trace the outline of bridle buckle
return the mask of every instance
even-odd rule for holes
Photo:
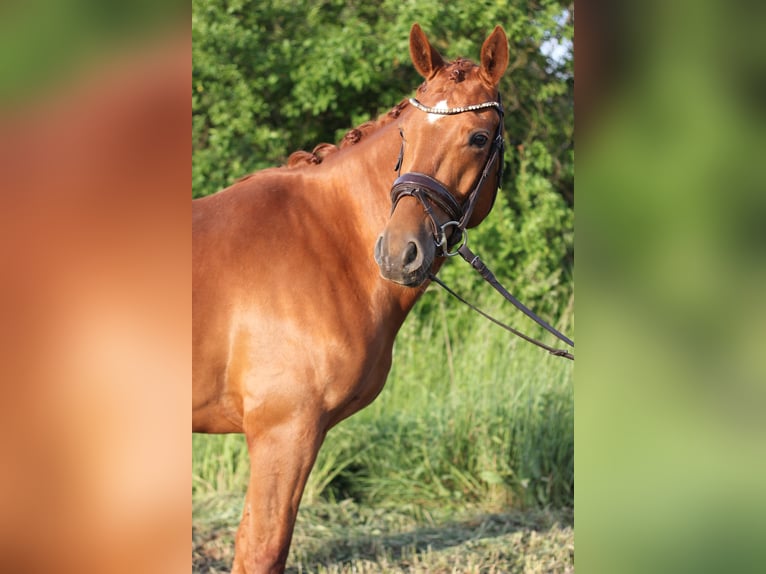
[[[459,254],[458,252],[461,247],[468,245],[468,234],[466,229],[462,228],[459,222],[452,220],[439,226],[440,232],[438,239],[436,242],[436,247],[441,250],[441,255],[448,257],[452,257]],[[454,233],[457,234],[457,240],[454,240],[454,234],[452,241],[448,241],[445,229],[453,225],[456,229]]]

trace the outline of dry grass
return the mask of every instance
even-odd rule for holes
[[[297,524],[287,571],[291,573],[338,574],[404,573],[413,574],[504,573],[574,573],[574,533],[572,511],[482,512],[479,508],[463,512],[458,516],[445,512],[409,512],[362,507],[349,500],[338,504],[326,503],[308,506],[301,510]],[[237,522],[233,510],[224,516],[196,518],[193,530],[193,574],[217,574],[229,571],[233,553],[233,541]]]

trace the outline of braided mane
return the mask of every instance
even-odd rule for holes
[[[323,159],[329,155],[358,142],[365,136],[379,129],[399,117],[403,109],[409,105],[408,99],[404,99],[387,112],[375,120],[365,122],[355,128],[348,131],[337,145],[329,143],[320,143],[310,152],[302,150],[294,152],[289,156],[286,165],[289,168],[298,167],[304,165],[314,165],[322,163]]]
[[[327,143],[320,143],[310,152],[302,150],[296,151],[289,155],[286,167],[291,168],[306,165],[314,165],[322,163],[323,159],[341,149],[358,142],[365,136],[398,118],[403,109],[410,105],[406,97],[390,110],[375,120],[365,122],[347,132],[341,140],[338,145]],[[453,62],[448,63],[444,68],[447,78],[455,83],[459,83],[466,79],[466,74],[479,67],[468,59],[460,57]],[[418,89],[418,94],[426,90],[426,81]]]

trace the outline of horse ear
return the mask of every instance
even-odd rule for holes
[[[431,46],[425,34],[417,23],[414,23],[411,29],[410,36],[410,52],[413,63],[417,71],[426,79],[430,79],[440,68],[444,66],[444,60],[437,50]]]
[[[482,47],[481,54],[481,74],[487,82],[493,86],[497,86],[507,67],[509,60],[508,42],[505,32],[501,26],[496,26],[494,30],[485,41]]]

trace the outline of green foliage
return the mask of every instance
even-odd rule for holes
[[[471,236],[472,246],[518,297],[549,318],[559,317],[570,304],[574,256],[573,237],[574,170],[573,115],[573,54],[552,61],[543,54],[540,45],[553,39],[570,44],[573,37],[573,5],[550,0],[446,1],[441,0],[313,1],[193,0],[192,184],[194,197],[211,194],[249,172],[283,163],[292,150],[311,149],[320,142],[337,142],[346,130],[385,111],[412,92],[421,80],[411,65],[408,48],[409,28],[417,20],[444,57],[465,56],[477,60],[482,39],[499,23],[510,37],[511,63],[501,86],[506,110],[507,153],[505,182],[494,212]],[[462,269],[454,272],[448,268],[443,275],[470,297],[484,289]]]

